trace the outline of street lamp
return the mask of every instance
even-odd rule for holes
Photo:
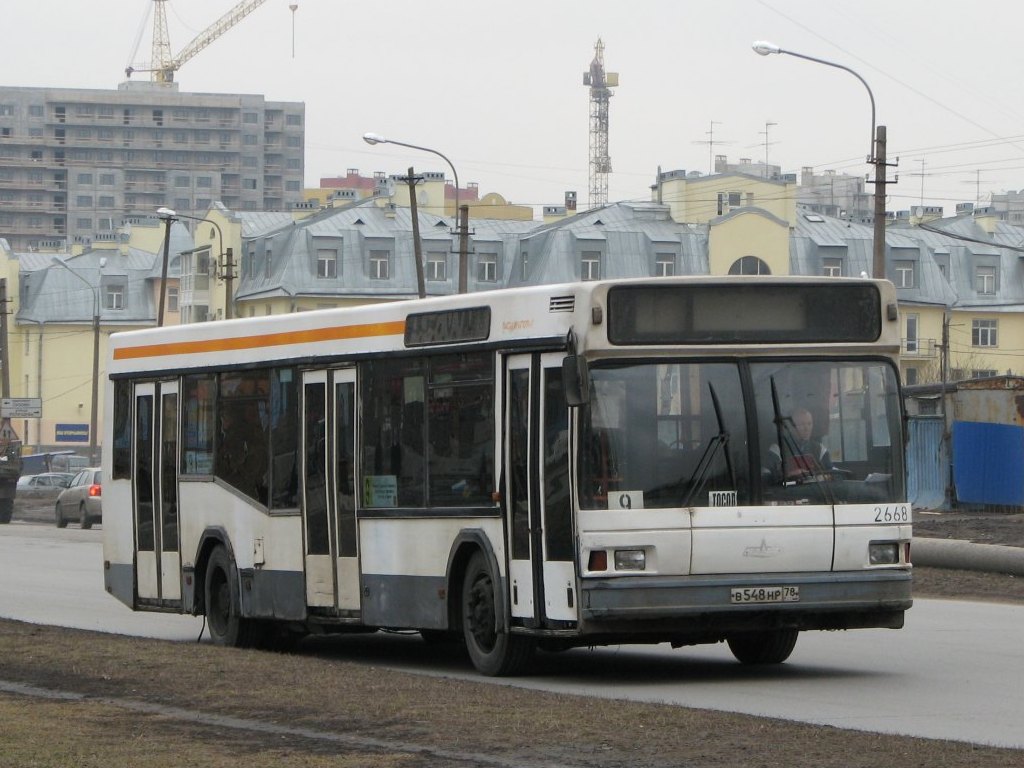
[[[162,208],[157,213],[166,212],[179,219],[188,219],[193,221],[210,223],[217,230],[219,245],[219,253],[216,261],[218,268],[221,268],[221,259],[226,255],[227,259],[222,271],[226,288],[226,296],[225,315],[226,319],[233,319],[233,275],[232,252],[230,246],[225,253],[223,242],[223,234],[220,226],[214,220],[177,213]]]
[[[468,222],[462,222],[462,212],[459,200],[459,183],[457,171],[449,158],[437,150],[387,138],[383,136],[372,132],[363,134],[363,140],[370,145],[385,144],[391,144],[434,154],[442,158],[450,167],[454,177],[455,189],[456,233],[459,237],[459,293],[466,293],[468,280],[468,260],[467,256],[468,246],[466,238],[468,234]]]
[[[100,305],[99,289],[55,255],[51,257],[52,263],[61,266],[82,282],[93,292],[94,299],[92,324],[93,330],[93,353],[92,368],[89,445],[90,462],[95,466],[98,460],[96,448],[97,444],[98,390],[99,372]],[[100,265],[102,269],[105,260],[101,259]]]
[[[845,65],[784,49],[773,43],[766,41],[755,41],[752,45],[753,50],[760,55],[783,54],[810,61],[846,71],[858,79],[867,91],[871,106],[871,142],[867,162],[875,166],[873,253],[872,271],[875,278],[885,278],[885,206],[886,164],[886,126],[876,126],[876,113],[874,96],[869,85],[860,74]]]
[[[158,217],[164,221],[166,227],[164,240],[160,292],[158,307],[157,327],[162,327],[163,323],[165,303],[171,229],[172,224],[177,218],[176,212],[166,207],[162,207],[157,210]]]

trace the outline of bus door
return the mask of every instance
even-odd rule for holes
[[[506,521],[509,534],[509,586],[512,617],[528,627],[560,627],[557,622],[574,621],[578,617],[574,558],[574,540],[570,498],[568,457],[569,413],[562,386],[561,365],[564,354],[535,354],[509,355],[506,368],[504,416]]]
[[[355,368],[306,372],[303,378],[303,493],[302,498],[305,551],[306,597],[308,606],[355,612],[359,610],[359,571],[356,535],[355,504]]]
[[[133,453],[133,494],[137,567],[137,596],[143,600],[181,601],[181,562],[178,509],[178,475],[177,466],[179,431],[177,382],[159,382],[136,385],[135,390],[135,423]]]

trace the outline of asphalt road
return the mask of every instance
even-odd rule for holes
[[[1024,611],[1022,606],[919,599],[908,614],[905,630],[866,630],[830,633],[803,633],[789,663],[766,669],[740,667],[722,645],[684,648],[625,646],[542,656],[537,674],[501,684],[584,695],[664,703],[767,716],[845,728],[1024,748],[1024,733],[1019,718],[1024,709],[1024,667],[1021,663]],[[178,640],[196,640],[202,620],[159,614],[134,614],[102,590],[101,531],[64,530],[17,522],[0,528],[0,617],[32,622]],[[459,657],[409,652],[416,638],[373,635],[343,639],[324,653],[425,674],[481,679]]]

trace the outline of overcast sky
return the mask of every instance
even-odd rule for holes
[[[356,168],[362,172],[449,171],[439,158],[390,146],[369,147],[360,138],[367,131],[442,151],[453,161],[463,185],[471,181],[518,204],[561,204],[565,190],[575,190],[583,206],[588,198],[589,89],[581,83],[599,37],[604,41],[606,69],[621,76],[610,105],[610,200],[648,199],[657,168],[708,171],[711,153],[767,161],[797,174],[804,166],[866,175],[871,133],[868,91],[847,72],[786,56],[758,57],[751,42],[766,39],[790,50],[843,64],[859,72],[874,92],[879,123],[888,125],[889,157],[899,156],[899,185],[890,188],[889,210],[905,209],[922,202],[952,211],[956,203],[992,193],[1024,187],[1024,90],[1021,86],[1024,1],[994,0],[979,6],[945,0],[630,0],[386,0],[270,0],[182,67],[177,76],[181,91],[261,93],[271,99],[306,102],[306,184]],[[142,28],[136,61],[150,59],[151,0],[0,0],[4,33],[2,81],[7,86],[117,88]],[[169,0],[167,21],[174,54],[234,4],[233,0]]]

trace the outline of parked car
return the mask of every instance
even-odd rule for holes
[[[55,510],[55,520],[57,528],[65,528],[69,520],[78,521],[83,529],[91,528],[94,523],[102,522],[101,494],[102,482],[102,474],[100,468],[88,468],[80,471],[74,476],[69,486],[61,492],[56,501]]]
[[[74,477],[74,473],[52,472],[47,472],[34,475],[23,476],[18,479],[16,487],[16,498],[56,498],[63,489],[67,488]]]

